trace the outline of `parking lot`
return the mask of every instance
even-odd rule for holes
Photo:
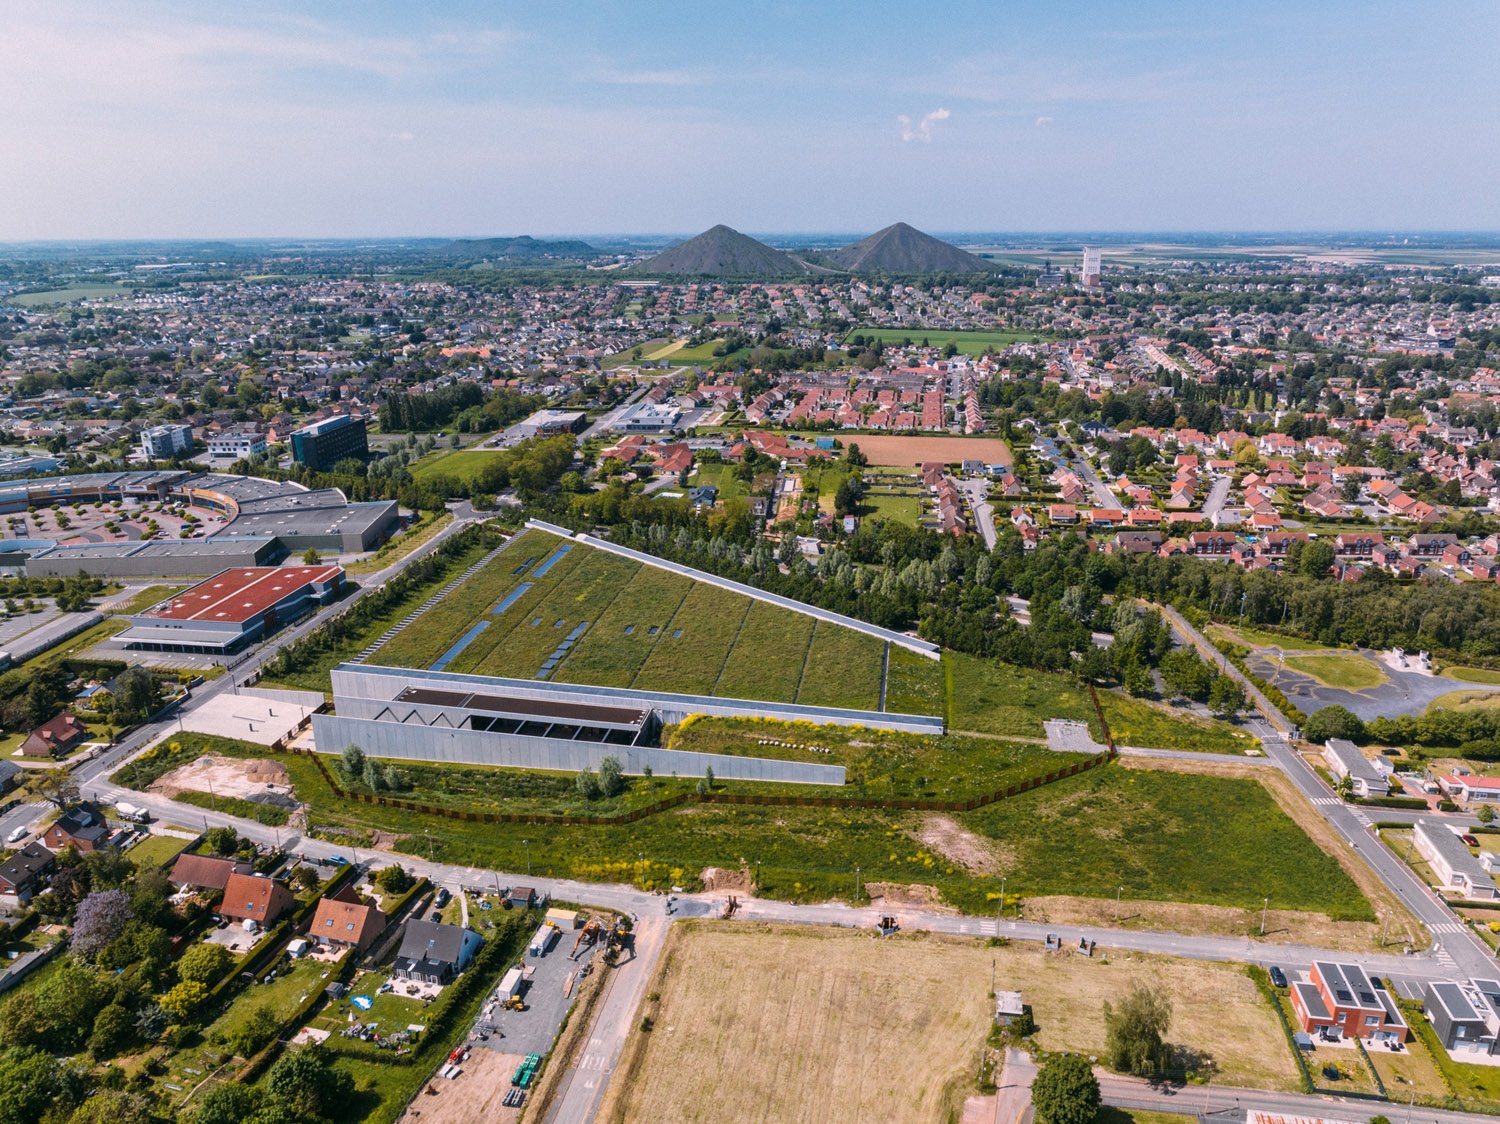
[[[545,957],[538,958],[527,955],[521,964],[530,971],[530,978],[523,986],[521,997],[526,1006],[524,1011],[501,1009],[498,1004],[487,1014],[482,1012],[475,1025],[475,1044],[508,1054],[549,1053],[586,970],[593,970],[593,958],[604,945],[602,937],[591,947],[580,950],[577,961],[569,956],[579,931],[563,930]],[[486,1024],[494,1029],[487,1038],[481,1037]]]

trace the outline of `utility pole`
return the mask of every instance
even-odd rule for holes
[[[1006,878],[1002,875],[1002,883],[998,909],[997,920],[1003,918],[1003,914],[1005,902],[1005,892]]]
[[[527,870],[528,878],[531,874],[531,862],[529,848],[529,839],[523,839],[523,845],[525,845],[526,851]]]
[[[1265,935],[1266,920],[1269,898],[1265,897],[1263,900],[1263,910],[1260,928],[1260,935],[1263,936]]]
[[[855,877],[854,900],[857,904],[860,896],[860,880],[861,868],[857,865],[855,869]]]
[[[1117,889],[1117,899],[1115,915],[1115,922],[1118,923],[1120,919],[1121,901],[1123,890],[1123,886],[1119,886]]]

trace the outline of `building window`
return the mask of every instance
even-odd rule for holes
[[[1370,1015],[1365,1017],[1365,1026],[1379,1026],[1382,1020],[1379,1016]]]

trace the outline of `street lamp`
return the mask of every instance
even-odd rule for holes
[[[854,890],[854,899],[856,904],[860,896],[860,883],[861,867],[856,864],[855,872],[856,876]]]
[[[997,922],[1003,915],[1005,900],[1005,892],[1006,878],[1002,875],[1002,883],[997,915]]]
[[[645,882],[645,862],[644,853],[638,853],[641,871],[639,876],[643,886],[644,887]]]
[[[531,862],[529,848],[529,839],[523,839],[523,844],[526,849],[526,854],[527,870],[528,878],[531,874]]]
[[[1117,899],[1115,915],[1115,920],[1118,924],[1120,917],[1121,898],[1123,891],[1123,886],[1117,887]]]
[[[1263,899],[1263,909],[1260,930],[1260,935],[1265,936],[1266,914],[1268,907],[1269,898],[1267,897]]]
[[[761,864],[758,858],[755,862],[755,889],[758,893],[761,883],[759,873]]]

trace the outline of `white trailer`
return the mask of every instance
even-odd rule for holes
[[[558,936],[559,931],[553,924],[545,923],[539,928],[528,949],[528,955],[535,957],[544,957]]]

